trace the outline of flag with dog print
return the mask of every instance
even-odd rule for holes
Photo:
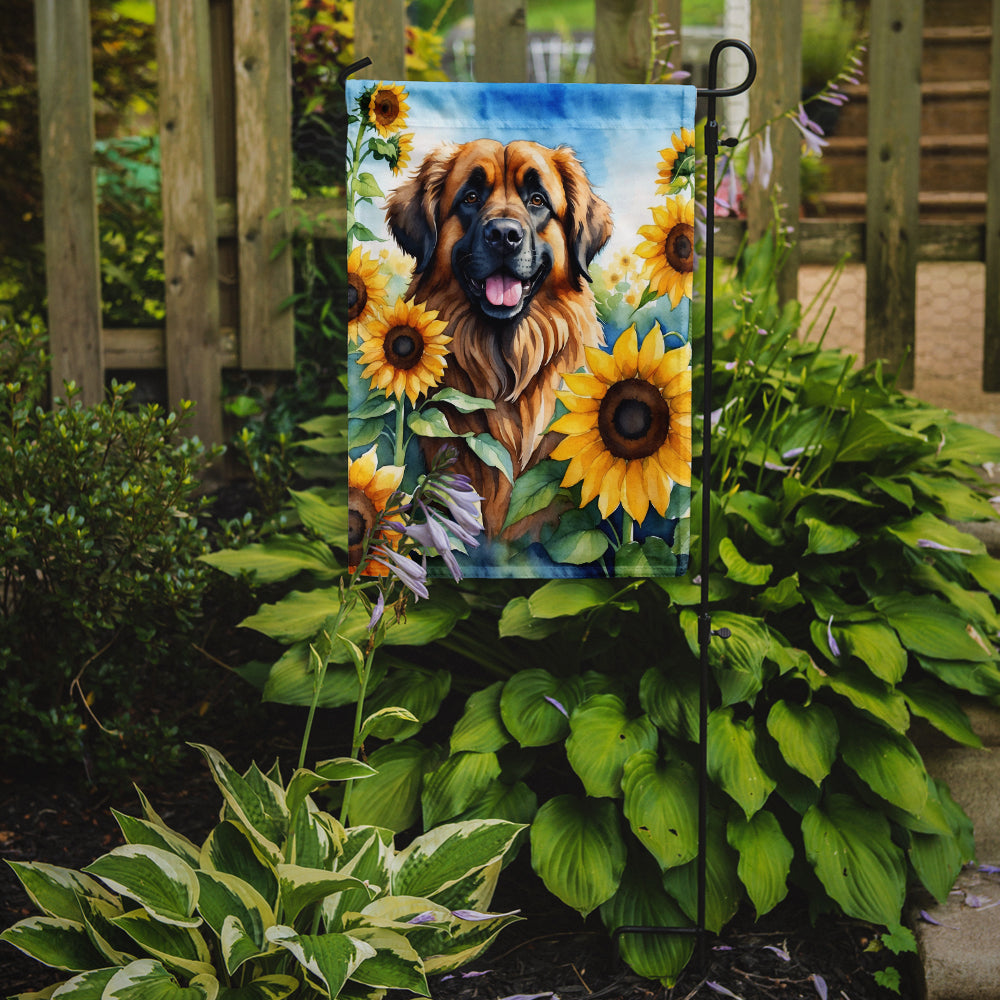
[[[367,82],[348,82],[347,229],[349,300],[349,489],[354,547],[388,500],[369,484],[391,482],[403,503],[430,467],[450,462],[454,480],[478,494],[483,527],[470,544],[466,530],[448,538],[447,562],[470,577],[674,577],[688,571],[691,485],[691,352],[689,327],[695,254],[695,89],[684,86],[559,85]],[[444,575],[440,551],[428,550],[428,575]]]

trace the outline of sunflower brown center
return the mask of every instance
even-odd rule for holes
[[[384,337],[384,351],[387,362],[395,368],[401,370],[409,370],[419,362],[423,352],[424,346],[423,339],[419,332],[412,327],[403,325],[391,328]]]
[[[694,234],[693,227],[686,223],[678,223],[673,226],[666,237],[664,251],[667,262],[678,272],[686,273],[694,271]]]
[[[348,520],[348,560],[350,566],[355,566],[359,563],[363,553],[365,539],[374,529],[378,519],[378,512],[369,497],[360,488],[350,487],[348,498],[349,515]]]
[[[368,300],[367,288],[363,279],[355,273],[348,273],[348,315],[349,321],[354,321],[363,313]]]
[[[398,117],[399,111],[399,105],[398,100],[394,94],[390,91],[380,91],[376,96],[374,104],[376,118],[379,124],[384,127],[390,125]]]
[[[613,456],[629,460],[645,458],[656,452],[667,439],[670,422],[669,406],[656,389],[644,380],[634,378],[619,382],[609,388],[601,403],[598,414],[598,428],[604,445]]]

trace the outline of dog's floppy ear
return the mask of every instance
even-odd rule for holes
[[[591,280],[588,269],[593,258],[607,242],[612,234],[613,227],[610,206],[594,193],[584,169],[569,147],[561,147],[555,151],[554,160],[562,178],[567,201],[567,210],[564,224],[578,288],[583,287],[579,279]]]
[[[438,239],[437,211],[443,188],[458,147],[453,144],[442,144],[427,155],[413,177],[394,189],[387,199],[386,220],[391,233],[402,250],[416,260],[415,273],[422,273],[432,260]]]

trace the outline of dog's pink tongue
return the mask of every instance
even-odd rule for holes
[[[520,301],[522,293],[522,283],[516,278],[502,272],[497,272],[486,278],[485,291],[488,301],[495,306],[504,306],[510,308],[516,306]]]

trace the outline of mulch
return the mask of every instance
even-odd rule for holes
[[[912,969],[887,952],[869,949],[876,940],[873,929],[859,922],[825,916],[812,926],[803,899],[789,899],[759,922],[742,911],[721,936],[705,938],[703,970],[694,961],[672,989],[636,976],[619,960],[595,913],[585,922],[546,892],[523,854],[502,875],[493,908],[499,911],[521,909],[524,920],[504,930],[488,951],[470,966],[448,977],[432,976],[430,982],[434,1000],[498,1000],[509,997],[572,1000],[687,1000],[733,996],[748,1000],[768,1000],[827,997],[831,1000],[887,1000],[895,995],[876,985],[873,974],[891,964],[902,972],[901,996],[919,995]],[[138,816],[140,808],[133,792],[103,794],[80,783],[74,775],[6,775],[0,779],[0,859],[35,860],[78,869],[123,841],[110,807]],[[219,796],[200,758],[147,794],[165,822],[196,840],[206,835],[218,814]],[[0,943],[0,985],[4,995],[41,988],[62,978],[8,945]],[[32,907],[9,867],[0,865],[0,928],[33,914]],[[239,747],[220,747],[239,762]]]

